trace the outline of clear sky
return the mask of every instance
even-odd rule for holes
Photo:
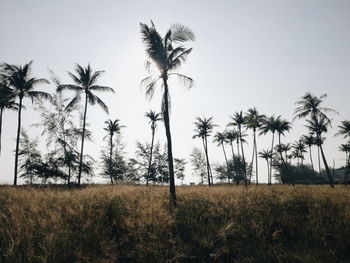
[[[87,143],[86,152],[98,159],[102,146],[104,133],[102,129],[105,120],[118,118],[127,128],[123,129],[123,137],[129,157],[134,153],[136,140],[143,142],[150,140],[150,128],[143,114],[151,108],[160,110],[160,93],[156,93],[151,103],[145,98],[144,91],[139,88],[140,81],[146,74],[144,67],[145,53],[140,38],[139,23],[153,20],[158,30],[164,34],[171,24],[178,22],[191,28],[196,36],[196,42],[190,44],[194,48],[181,72],[192,77],[197,85],[191,90],[184,89],[175,82],[171,83],[172,109],[171,122],[175,157],[188,159],[193,146],[201,147],[201,142],[192,139],[194,117],[214,116],[214,122],[219,125],[215,130],[222,131],[233,113],[254,106],[262,113],[269,115],[276,113],[291,121],[295,102],[308,91],[316,95],[329,94],[324,105],[339,110],[340,116],[333,116],[333,128],[328,134],[325,146],[326,155],[332,167],[334,158],[336,166],[342,165],[345,158],[337,149],[343,138],[333,137],[341,120],[350,119],[349,101],[350,87],[350,1],[346,0],[246,0],[208,1],[180,0],[176,1],[156,0],[149,1],[87,0],[27,0],[0,0],[0,61],[12,64],[24,64],[34,59],[33,76],[49,78],[48,68],[52,69],[65,83],[71,83],[65,71],[73,71],[75,62],[85,66],[89,61],[94,69],[106,71],[99,84],[114,87],[116,95],[100,94],[110,109],[109,117],[99,108],[89,108],[88,116],[95,142]],[[3,123],[3,149],[0,159],[0,183],[12,183],[13,175],[15,139],[17,121],[15,112],[5,112]],[[30,100],[25,100],[26,109],[23,113],[23,127],[29,130],[32,137],[39,136],[40,130],[29,126],[39,120],[37,112],[33,111]],[[303,121],[295,121],[292,132],[282,141],[293,142],[307,132]],[[210,143],[209,148],[213,162],[223,162],[223,155],[220,148]],[[271,138],[270,135],[258,137],[258,149],[269,147]],[[165,141],[164,128],[160,125],[156,136],[161,142]],[[186,182],[195,181],[188,166]],[[266,180],[265,163],[261,160],[262,179]],[[42,86],[43,90],[54,92],[54,86]],[[250,155],[252,143],[250,139],[245,151]]]

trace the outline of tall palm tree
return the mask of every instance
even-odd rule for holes
[[[17,185],[18,160],[21,125],[21,114],[23,106],[23,99],[26,97],[33,99],[50,99],[51,97],[48,93],[41,91],[36,91],[35,89],[38,85],[45,84],[49,84],[49,81],[43,78],[37,78],[31,77],[31,69],[33,61],[31,61],[23,66],[11,65],[6,63],[2,65],[3,71],[2,76],[8,84],[11,89],[12,87],[15,97],[19,97],[18,110],[18,123],[16,145],[15,157],[14,180],[14,185]]]
[[[244,166],[244,176],[245,186],[248,186],[247,178],[246,165],[244,153],[243,143],[242,138],[242,128],[245,122],[245,116],[244,116],[242,111],[238,112],[237,112],[232,116],[230,116],[232,120],[232,122],[228,123],[228,126],[236,126],[238,130],[240,143],[241,148],[242,158]]]
[[[327,132],[328,131],[328,127],[331,125],[330,121],[326,116],[322,115],[320,116],[313,116],[310,120],[306,120],[308,124],[305,126],[309,129],[311,134],[315,134],[319,142],[319,149],[320,149],[323,161],[329,181],[330,186],[334,188],[333,180],[331,176],[327,161],[326,160],[323,149],[322,144],[323,146],[322,138],[322,134]]]
[[[188,28],[179,24],[173,24],[164,37],[159,34],[151,20],[151,27],[146,24],[140,23],[140,27],[142,40],[145,45],[147,55],[150,59],[146,61],[146,66],[150,73],[151,73],[151,65],[154,65],[159,73],[157,76],[151,74],[145,78],[141,82],[141,86],[146,89],[146,95],[151,98],[159,81],[161,81],[163,90],[162,111],[166,134],[167,140],[170,187],[171,204],[176,207],[176,196],[174,170],[172,147],[169,112],[170,108],[170,96],[168,82],[169,77],[173,76],[181,80],[183,84],[189,88],[193,87],[193,80],[190,78],[181,74],[177,73],[177,71],[186,60],[188,55],[192,52],[192,48],[185,48],[184,43],[195,39],[193,32]]]
[[[322,117],[326,120],[324,121],[330,122],[330,120],[326,113],[334,113],[338,114],[338,112],[333,109],[325,107],[321,107],[321,105],[323,101],[327,96],[327,94],[324,94],[319,97],[315,96],[314,95],[310,93],[306,93],[300,100],[295,103],[297,107],[294,112],[295,117],[292,120],[304,118],[308,116],[318,116]]]
[[[4,78],[0,78],[0,156],[1,154],[1,143],[2,125],[2,121],[3,113],[5,109],[10,110],[18,110],[18,105],[15,101],[15,95],[12,90],[8,85]]]
[[[265,159],[266,163],[267,163],[268,179],[268,184],[270,184],[271,179],[270,172],[269,166],[270,168],[269,160],[272,160],[272,151],[270,150],[263,150],[258,153],[259,157]]]
[[[278,119],[277,123],[277,127],[276,131],[278,135],[278,142],[280,146],[281,144],[281,135],[285,136],[285,133],[290,131],[290,130],[292,127],[290,122],[286,120],[280,119]],[[280,156],[283,163],[285,163],[284,159],[283,158],[282,153],[280,153]]]
[[[279,147],[282,152],[284,152],[285,159],[288,164],[288,151],[292,150],[291,149],[291,144],[289,143],[285,144],[280,144]]]
[[[307,146],[308,146],[309,151],[309,155],[312,169],[314,175],[315,175],[315,171],[313,162],[312,153],[312,146],[316,144],[315,139],[316,138],[312,135],[311,134],[307,135],[303,135],[301,139],[302,139],[303,143]]]
[[[301,165],[303,168],[304,153],[308,152],[305,149],[305,145],[302,139],[300,139],[296,141],[292,146],[294,149],[296,153],[296,157],[301,161]],[[299,164],[299,161],[298,162]]]
[[[348,185],[348,181],[349,167],[349,160],[350,146],[350,142],[349,142],[345,144],[341,144],[341,147],[340,145],[339,150],[345,153],[345,158],[344,175],[344,184],[347,185]]]
[[[146,182],[147,187],[148,185],[151,168],[152,162],[152,158],[154,141],[155,131],[157,126],[157,122],[162,120],[161,115],[160,113],[156,113],[156,112],[151,110],[148,112],[146,112],[145,117],[147,117],[149,120],[149,124],[151,124],[152,135],[150,151],[149,162],[147,175]]]
[[[120,134],[121,127],[122,128],[126,126],[120,125],[119,121],[121,120],[117,119],[113,120],[109,119],[110,120],[105,121],[106,127],[102,128],[108,133],[110,146],[109,159],[109,165],[110,171],[112,170],[112,160],[114,143],[113,142],[113,138],[115,134]],[[110,175],[111,184],[113,184],[113,180],[112,175],[110,172]]]
[[[203,119],[199,117],[196,118],[195,127],[195,134],[192,138],[201,138],[206,157],[207,166],[208,184],[210,187],[213,183],[213,181],[211,169],[209,160],[208,147],[207,136],[208,138],[211,134],[214,126],[216,126],[213,122],[213,117],[208,118],[208,119],[204,117]]]
[[[228,181],[230,184],[230,177],[228,173],[229,173],[229,166],[227,157],[225,149],[224,144],[228,142],[225,132],[217,132],[214,136],[214,142],[217,143],[218,146],[221,146],[224,154],[227,170]]]
[[[248,109],[248,111],[245,117],[245,122],[244,124],[247,129],[252,129],[253,133],[253,147],[252,162],[252,166],[253,168],[254,156],[255,158],[256,180],[256,182],[257,186],[258,184],[258,155],[257,150],[256,131],[261,127],[262,123],[262,120],[267,116],[263,115],[260,115],[256,108],[255,107]]]
[[[92,92],[100,91],[101,92],[115,92],[112,88],[106,86],[96,85],[97,81],[101,76],[104,71],[93,71],[89,63],[87,67],[83,67],[78,64],[77,63],[75,68],[76,74],[69,72],[68,71],[68,75],[73,79],[74,84],[62,84],[57,87],[57,91],[60,92],[64,90],[70,90],[75,92],[74,98],[70,101],[66,107],[67,108],[73,107],[75,105],[80,102],[82,96],[85,95],[84,102],[83,127],[82,132],[81,147],[79,164],[78,181],[79,187],[81,183],[81,177],[83,165],[83,155],[86,126],[87,107],[89,103],[92,105],[98,104],[108,115],[108,108],[106,104],[96,95]]]
[[[260,130],[260,135],[262,134],[266,134],[271,131],[272,135],[271,154],[271,159],[270,163],[269,174],[270,178],[269,179],[268,184],[271,185],[272,179],[272,161],[274,145],[274,136],[280,125],[281,121],[281,117],[280,115],[276,117],[277,116],[273,115],[272,116],[264,118]]]

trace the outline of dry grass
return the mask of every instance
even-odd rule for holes
[[[178,207],[171,211],[168,207],[168,189],[165,187],[121,186],[94,186],[72,190],[61,188],[0,187],[0,262],[350,262],[350,189],[340,186],[333,189],[327,186],[298,186],[294,188],[287,186],[253,186],[248,189],[234,186],[217,186],[210,188],[204,186],[178,187]]]

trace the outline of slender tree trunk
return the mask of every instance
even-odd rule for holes
[[[109,166],[110,172],[109,170],[110,176],[111,184],[113,184],[112,169],[112,163],[113,147],[113,132],[111,133],[110,142],[110,151],[109,162]]]
[[[168,156],[169,173],[170,185],[170,202],[172,206],[176,207],[176,191],[175,187],[174,168],[173,162],[172,145],[171,137],[170,124],[169,112],[168,89],[167,76],[166,73],[163,77],[164,90],[163,99],[163,116],[165,127],[167,140]]]
[[[1,154],[1,142],[2,128],[2,122],[3,112],[4,108],[1,108],[0,111],[0,156]]]
[[[241,127],[239,127],[239,132],[241,147],[242,158],[243,162],[244,172],[245,185],[247,188],[248,184],[247,179],[247,174],[246,165],[243,146],[242,136]]]
[[[227,157],[223,143],[221,143],[221,144],[223,151],[224,155],[227,168],[227,171],[228,183],[230,183],[229,171],[229,167]]]
[[[19,101],[18,118],[18,123],[17,134],[16,145],[15,160],[14,177],[14,185],[17,185],[17,181],[18,165],[19,146],[20,137],[21,123],[21,117],[22,103],[23,97],[20,97]]]
[[[321,168],[320,153],[320,145],[318,145],[318,159],[319,173],[320,177],[321,175]]]
[[[240,157],[239,144],[239,140],[238,137],[236,141],[237,147],[237,156]]]
[[[323,161],[327,174],[329,181],[330,186],[333,188],[334,186],[333,180],[331,175],[330,172],[326,159],[324,153],[322,145],[320,145],[320,148]]]
[[[153,147],[154,141],[155,128],[152,127],[152,136],[151,143],[150,154],[149,163],[147,176],[146,181],[146,186],[148,186],[149,179],[150,173],[152,162]]]
[[[256,137],[256,133],[254,130],[254,140],[255,150],[255,154],[256,170],[256,185],[259,185],[258,180],[258,159],[257,144]]]
[[[235,153],[234,155],[233,143],[230,139],[230,143],[232,155],[232,159],[234,159]]]
[[[312,168],[312,170],[315,177],[316,175],[313,162],[312,153],[312,149],[310,144],[309,148],[309,152],[310,160]]]
[[[253,149],[251,165],[251,169],[249,181],[249,185],[250,185],[253,172],[254,161],[255,153],[256,155],[255,150],[255,143],[256,145],[255,136],[255,130],[253,130]]]
[[[79,187],[81,184],[82,165],[83,159],[84,140],[85,138],[85,130],[86,122],[87,108],[88,98],[86,93],[85,96],[85,104],[83,120],[83,129],[82,134],[81,151],[79,165],[78,182]]]
[[[207,146],[205,142],[205,138],[207,137],[203,137],[202,139],[203,143],[203,145],[205,153],[207,165],[207,171],[208,181],[208,185],[211,186],[211,179],[210,172],[209,159],[208,155]]]
[[[273,154],[274,138],[274,134],[275,134],[273,131],[272,136],[272,141],[271,150],[271,154],[270,169],[269,180],[268,184],[271,185],[272,183],[272,168],[273,158]]]
[[[270,173],[269,164],[268,157],[266,160],[267,166],[268,178],[268,182],[269,184]]]

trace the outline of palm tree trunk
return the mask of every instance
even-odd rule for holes
[[[109,162],[109,166],[110,172],[109,170],[110,176],[111,184],[113,184],[112,169],[112,163],[113,147],[113,132],[111,133],[110,142],[110,151]]]
[[[230,139],[230,143],[232,155],[232,160],[234,158],[235,154],[234,153],[233,144],[231,140]]]
[[[2,128],[2,122],[3,112],[3,108],[1,108],[0,113],[0,156],[1,154],[1,142]]]
[[[323,161],[327,174],[329,181],[330,186],[333,188],[334,186],[332,176],[331,176],[329,168],[326,160],[322,146],[321,144],[320,147],[320,148]]]
[[[23,97],[20,97],[19,101],[18,118],[18,123],[17,134],[16,145],[15,160],[14,177],[14,185],[17,185],[17,180],[18,164],[19,146],[20,137],[21,123],[21,117],[22,103]]]
[[[267,158],[266,161],[267,165],[268,177],[268,184],[269,182],[270,174],[269,163],[268,159],[270,158]]]
[[[309,149],[310,161],[312,166],[312,170],[315,177],[316,176],[313,162],[312,153],[311,149],[312,149],[310,144]]]
[[[85,138],[85,130],[86,122],[87,108],[88,98],[86,93],[85,96],[85,104],[83,120],[83,127],[82,136],[81,149],[79,165],[78,182],[79,187],[81,184],[82,165],[83,159],[84,140]]]
[[[256,185],[259,185],[258,180],[258,159],[257,144],[256,137],[256,133],[254,130],[254,140],[255,150],[255,154],[256,170]]]
[[[273,153],[274,139],[274,134],[275,134],[273,131],[272,135],[272,139],[271,152],[271,156],[270,169],[269,180],[268,185],[271,185],[272,183],[272,167],[273,159],[272,161],[273,157]]]
[[[321,175],[321,168],[320,153],[320,145],[318,145],[318,159],[319,173],[320,177]]]
[[[207,149],[206,145],[205,140],[206,137],[203,137],[202,140],[205,153],[207,165],[207,171],[208,181],[208,185],[211,186],[210,171],[209,161]]]
[[[239,144],[239,140],[238,137],[236,141],[237,147],[237,156],[240,157]]]
[[[154,140],[155,128],[152,127],[152,136],[151,143],[150,154],[149,163],[147,176],[146,181],[146,186],[148,186],[149,179],[151,166],[152,164],[152,160],[153,148]]]
[[[223,143],[221,143],[221,144],[223,151],[224,155],[227,168],[227,171],[228,183],[230,183],[229,171],[229,167],[227,157]]]
[[[252,153],[253,152],[252,156],[251,167],[251,171],[249,181],[249,186],[250,184],[253,171],[253,167],[255,154],[255,142],[256,144],[255,137],[255,131],[253,131],[253,149]]]
[[[164,86],[163,103],[164,103],[163,108],[163,115],[166,133],[167,141],[168,154],[168,158],[170,186],[170,202],[172,206],[176,207],[176,191],[175,187],[174,168],[173,162],[172,147],[171,135],[170,126],[169,112],[168,89],[167,76],[166,73],[163,79]]]

